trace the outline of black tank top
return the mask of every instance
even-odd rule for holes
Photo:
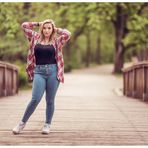
[[[56,64],[55,53],[55,49],[53,45],[48,45],[36,44],[34,49],[36,61],[36,65],[40,65],[51,64]]]

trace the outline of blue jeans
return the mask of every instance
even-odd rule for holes
[[[55,64],[48,64],[46,65],[36,65],[34,72],[33,86],[32,89],[32,98],[26,109],[26,110],[22,119],[23,120],[21,121],[26,123],[29,118],[34,111],[37,106],[39,103],[44,93],[45,90],[46,92],[46,123],[52,124],[51,123],[54,111],[55,106],[54,105],[55,96],[60,82],[59,81],[57,78],[57,65]]]

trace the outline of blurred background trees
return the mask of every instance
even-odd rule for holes
[[[58,3],[60,2],[50,3],[45,2],[43,3],[30,3],[32,2],[19,3],[13,2],[15,3],[0,3],[0,23],[1,21],[0,30],[0,60],[10,62],[19,65],[25,71],[26,58],[27,54],[27,49],[29,48],[28,43],[21,28],[21,23],[25,21],[42,21],[45,19],[50,18],[54,20],[57,27],[66,28],[72,32],[71,38],[64,48],[63,51],[65,62],[65,71],[70,71],[74,68],[88,67],[95,64],[114,63],[113,73],[120,73],[125,62],[129,62],[134,55],[140,61],[148,59],[148,44],[147,40],[148,36],[148,3],[89,3]],[[22,79],[25,79],[25,75],[21,74],[23,75]],[[38,27],[34,30],[38,31]]]

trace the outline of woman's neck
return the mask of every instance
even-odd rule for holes
[[[48,39],[50,38],[44,38],[43,41],[44,44],[48,44],[52,41]]]
[[[50,41],[49,38],[44,38],[44,42],[47,43]]]

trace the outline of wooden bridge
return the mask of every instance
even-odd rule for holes
[[[25,91],[20,91],[17,95],[0,99],[0,145],[63,145],[132,145],[148,145],[148,104],[138,99],[128,98],[122,95],[119,88],[123,87],[122,77],[116,77],[111,74],[112,69],[112,65],[108,65],[106,66],[101,66],[89,69],[74,71],[70,74],[65,74],[65,85],[61,84],[57,94],[56,101],[56,108],[51,128],[51,133],[48,135],[42,135],[41,131],[45,118],[45,99],[43,96],[42,100],[34,113],[29,120],[23,132],[19,135],[13,135],[11,130],[20,120],[28,103],[31,98],[31,90]]]
[[[8,96],[13,95],[17,93],[18,93],[18,67],[9,63],[4,62],[0,61],[0,97],[4,96]]]
[[[148,101],[148,62],[140,62],[138,63],[133,65],[128,67],[129,68],[124,68],[123,70],[124,86],[123,84],[124,88],[124,95],[135,98],[138,98],[144,101]]]

